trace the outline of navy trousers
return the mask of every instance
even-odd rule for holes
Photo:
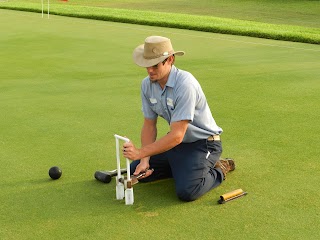
[[[175,184],[176,193],[179,199],[183,201],[192,201],[198,198],[210,190],[220,185],[223,180],[223,174],[221,170],[213,168],[215,164],[219,159],[222,152],[222,146],[220,141],[200,140],[192,143],[182,143],[166,152],[156,155],[150,157],[150,168],[154,169],[153,174],[146,178],[140,180],[140,182],[149,182],[161,179],[173,177]],[[130,166],[132,172],[134,172],[136,167],[140,161],[133,161]]]

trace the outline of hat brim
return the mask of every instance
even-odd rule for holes
[[[170,56],[175,55],[179,56],[183,56],[185,54],[184,51],[176,51],[168,55],[162,56],[158,58],[150,59],[148,59],[144,58],[144,44],[140,45],[134,49],[133,54],[133,60],[138,66],[143,67],[150,67],[155,65],[163,61]]]

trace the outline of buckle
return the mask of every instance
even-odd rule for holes
[[[213,135],[209,136],[207,140],[210,141],[220,141],[220,135]]]

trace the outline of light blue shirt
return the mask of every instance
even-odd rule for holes
[[[199,83],[191,73],[178,69],[173,65],[167,82],[163,90],[157,82],[151,82],[148,76],[142,82],[141,91],[142,105],[142,109],[145,118],[151,119],[155,119],[159,116],[165,119],[169,123],[185,120],[189,121],[188,127],[184,137],[183,142],[192,142],[203,139],[207,139],[211,135],[218,135],[222,133],[222,129],[217,125],[212,115],[205,96]]]

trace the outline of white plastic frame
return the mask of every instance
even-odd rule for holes
[[[132,188],[131,179],[130,166],[130,162],[128,158],[126,158],[127,177],[126,181],[124,181],[124,177],[125,176],[121,175],[120,149],[119,139],[120,140],[124,141],[127,142],[131,141],[127,138],[115,134],[116,148],[117,167],[116,188],[116,196],[117,200],[121,200],[125,197],[125,204],[128,205],[132,205],[134,201],[133,186]]]

